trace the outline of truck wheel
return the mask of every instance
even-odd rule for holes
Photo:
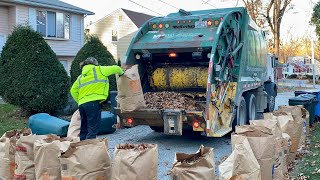
[[[163,127],[153,126],[149,126],[150,128],[151,129],[156,132],[164,132],[164,128]]]
[[[274,95],[270,95],[269,98],[270,98],[268,103],[267,104],[267,109],[266,107],[265,112],[273,112],[275,107],[275,96]]]
[[[251,94],[247,94],[245,97],[246,104],[247,108],[247,118],[248,122],[250,120],[255,120],[257,116],[256,100],[256,99],[254,95],[254,94],[249,93]]]
[[[238,125],[243,125],[247,124],[247,111],[246,102],[244,98],[245,97],[241,97],[241,99],[238,107],[237,108],[237,120],[236,118],[237,122],[236,120],[237,123],[233,126]]]

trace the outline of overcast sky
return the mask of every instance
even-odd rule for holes
[[[95,15],[86,17],[85,20],[85,24],[87,24],[91,21],[95,22],[96,21],[111,13],[117,9],[122,8],[130,10],[144,13],[156,16],[165,15],[172,12],[176,12],[178,10],[175,8],[181,8],[187,10],[195,10],[216,8],[225,7],[244,6],[242,0],[177,0],[110,0],[61,0],[63,1],[80,7],[91,11],[95,13]],[[286,13],[282,21],[281,29],[282,39],[286,39],[289,29],[294,36],[301,36],[305,35],[307,31],[309,31],[308,35],[312,34],[313,28],[309,26],[308,22],[309,22],[311,17],[312,11],[312,7],[311,0],[292,0],[293,8]],[[320,0],[313,0],[314,3]],[[206,4],[207,1],[210,3]]]

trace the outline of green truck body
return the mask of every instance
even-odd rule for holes
[[[128,113],[117,112],[121,119],[121,126],[128,127],[142,124],[151,126],[153,130],[163,131],[167,134],[181,135],[183,130],[188,129],[200,132],[207,137],[220,137],[230,132],[235,125],[246,124],[249,119],[255,119],[258,112],[272,111],[274,107],[274,99],[276,95],[276,83],[269,81],[266,68],[274,68],[268,64],[274,64],[273,59],[268,58],[265,33],[258,28],[250,18],[245,8],[227,8],[187,12],[183,10],[163,17],[157,17],[150,20],[141,27],[132,41],[126,55],[126,65],[138,64],[141,81],[144,92],[157,91],[171,91],[183,93],[194,93],[199,95],[198,101],[204,104],[205,110],[201,112],[193,112],[185,110],[165,110],[143,109]],[[126,123],[128,118],[133,119],[133,124]]]

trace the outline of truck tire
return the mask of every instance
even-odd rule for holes
[[[245,95],[245,98],[247,110],[247,123],[250,120],[255,120],[257,116],[257,112],[256,99],[254,94],[248,93],[250,94]]]
[[[275,107],[275,96],[273,95],[269,95],[269,100],[267,104],[267,109],[266,107],[265,112],[273,112]]]
[[[277,95],[277,89],[274,83],[266,83],[265,85],[265,89],[268,95],[268,97],[267,108],[263,111],[266,112],[273,112],[275,108],[275,98]]]
[[[153,126],[149,126],[150,128],[151,129],[156,132],[164,132],[164,128],[163,127]]]
[[[239,106],[238,105],[236,112],[237,110],[236,118],[234,122],[235,122],[237,123],[233,123],[233,127],[235,127],[237,125],[243,125],[247,124],[247,111],[246,102],[244,98],[245,97],[241,97],[240,101]]]

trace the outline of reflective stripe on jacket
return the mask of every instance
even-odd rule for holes
[[[101,66],[87,65],[83,67],[82,72],[81,74],[73,84],[73,85],[70,91],[72,96],[78,104],[79,105],[89,102],[98,100],[103,101],[107,99],[109,90],[109,85],[108,76],[109,76],[113,74],[122,74],[124,73],[122,69],[118,66],[114,65],[115,66]]]

